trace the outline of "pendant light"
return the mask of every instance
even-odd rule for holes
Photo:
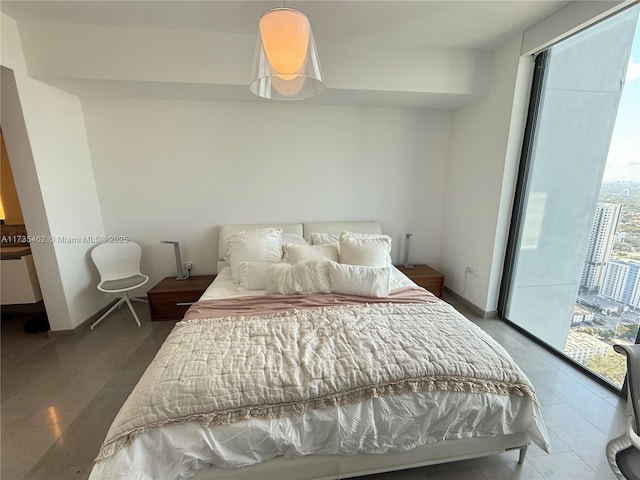
[[[262,15],[259,22],[259,29],[254,58],[250,89],[255,94],[264,98],[278,100],[292,100],[309,98],[320,94],[326,89],[309,21],[307,17],[298,10],[283,7],[269,10]]]

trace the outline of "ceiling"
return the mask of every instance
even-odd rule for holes
[[[420,52],[427,48],[431,53],[451,49],[470,51],[490,51],[508,39],[532,26],[570,2],[557,0],[513,1],[398,1],[299,0],[286,2],[286,6],[299,9],[309,17],[323,66],[331,67],[333,55],[339,55],[343,44],[353,51],[358,48],[402,52],[415,52],[417,62],[421,63]],[[226,35],[230,42],[239,36],[255,38],[258,19],[265,10],[283,4],[275,1],[98,1],[21,1],[2,0],[0,10],[17,21],[19,27],[31,23],[29,31],[33,37],[38,24],[59,24],[73,28],[93,26],[97,29],[112,28],[139,28],[178,32],[205,32]],[[437,105],[454,106],[459,103],[450,92],[422,91],[401,87],[361,88],[338,84],[333,92],[328,78],[328,98],[335,97],[338,103],[350,102],[345,91],[354,90],[354,102],[371,103],[371,97],[379,97],[380,104],[399,102],[412,104],[411,95],[416,93],[419,106],[428,106],[433,100]],[[101,79],[92,77],[92,83],[80,78],[62,78],[59,72],[48,74],[40,72],[41,78],[51,77],[53,83],[82,95],[90,95]],[[211,96],[227,87],[212,81]],[[128,84],[129,91],[136,90]],[[385,69],[384,62],[378,67]],[[117,82],[123,79],[111,78]]]
[[[286,2],[286,6],[301,10],[310,18],[315,36],[357,37],[375,44],[394,45],[409,47],[434,46],[492,49],[503,39],[527,28],[570,2],[556,0],[456,1],[404,1],[398,0],[378,1],[300,0]],[[258,17],[266,10],[284,4],[276,1],[246,1],[242,0],[224,1],[99,1],[46,1],[2,0],[0,9],[18,21],[31,22],[49,22],[94,25],[208,31],[227,33],[256,34]]]

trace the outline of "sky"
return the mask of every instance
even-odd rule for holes
[[[626,76],[610,147],[603,181],[640,181],[640,17],[639,17],[636,29]]]

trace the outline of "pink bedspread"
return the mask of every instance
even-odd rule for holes
[[[433,303],[441,301],[434,295],[421,287],[406,287],[393,291],[388,298],[368,297],[337,294],[284,295],[274,294],[267,297],[263,295],[226,298],[222,299],[200,301],[194,304],[185,315],[184,321],[201,318],[217,318],[232,315],[260,315],[277,313],[294,309],[312,308],[326,306],[384,303],[406,304],[413,303]],[[264,301],[268,298],[268,302]]]

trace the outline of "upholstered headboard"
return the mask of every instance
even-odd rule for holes
[[[328,233],[338,235],[346,231],[357,233],[366,233],[377,234],[382,233],[382,228],[380,222],[374,221],[361,221],[357,222],[319,222],[303,223],[303,235],[306,240],[310,242],[312,233]]]
[[[320,222],[300,223],[278,224],[227,224],[219,226],[218,243],[218,259],[217,272],[229,264],[225,260],[228,250],[227,239],[238,232],[269,227],[281,228],[283,232],[301,235],[310,242],[312,233],[324,233],[339,234],[345,231],[360,233],[382,233],[382,227],[379,221],[357,221],[355,222]]]

